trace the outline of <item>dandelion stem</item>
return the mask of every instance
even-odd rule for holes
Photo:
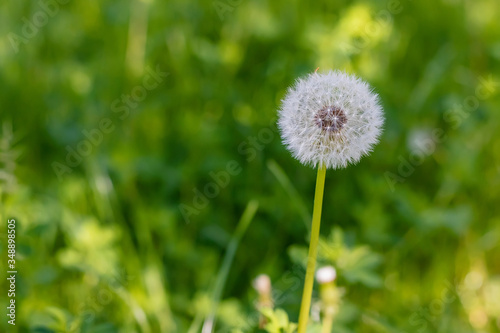
[[[309,249],[305,281],[298,322],[298,333],[305,333],[309,317],[313,287],[318,244],[320,228],[321,216],[326,170],[326,166],[319,166],[317,176],[312,223],[310,244],[309,245]]]

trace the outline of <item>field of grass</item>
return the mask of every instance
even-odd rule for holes
[[[287,321],[297,322],[304,277],[304,260],[308,246],[316,172],[297,162],[283,145],[276,124],[278,107],[290,84],[313,71],[343,70],[365,79],[380,96],[386,119],[381,140],[372,153],[355,166],[327,171],[318,265],[333,265],[337,270],[336,286],[343,292],[332,333],[441,333],[500,332],[500,2],[496,0],[380,0],[350,1],[220,0],[119,1],[23,0],[0,2],[0,301],[1,309],[0,332],[144,332],[206,332],[212,324],[214,332],[264,332],[259,329],[258,294],[251,284],[259,274],[267,274],[272,281],[274,310],[268,313],[269,333],[286,332]],[[8,223],[15,219],[15,297],[8,296]],[[310,332],[321,332],[318,285],[314,289]],[[15,326],[8,323],[9,300],[16,299]]]

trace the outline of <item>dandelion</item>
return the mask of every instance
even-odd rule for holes
[[[299,79],[294,86],[290,88],[283,101],[279,114],[279,126],[284,142],[295,158],[304,164],[336,169],[358,162],[362,157],[370,152],[377,141],[383,124],[383,115],[377,94],[373,93],[368,84],[354,76],[338,71],[331,71],[325,74],[312,73],[304,79]]]
[[[356,77],[340,71],[330,71],[323,74],[315,72],[302,79],[298,80],[295,85],[291,87],[283,100],[279,115],[278,125],[283,141],[294,157],[304,164],[318,168],[313,213],[313,217],[304,289],[299,316],[298,333],[304,333],[308,322],[314,278],[314,272],[317,253],[326,168],[334,169],[343,168],[358,162],[363,156],[368,154],[377,142],[384,122],[383,114],[378,95],[374,93],[368,84]]]

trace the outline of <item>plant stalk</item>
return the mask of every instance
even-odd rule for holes
[[[298,333],[305,333],[309,317],[315,272],[315,268],[319,238],[321,217],[326,171],[326,166],[319,166],[317,175],[312,222],[311,235],[307,263],[305,281],[299,316],[298,327]]]

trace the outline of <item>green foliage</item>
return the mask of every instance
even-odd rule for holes
[[[369,247],[365,245],[361,245],[350,248],[344,244],[343,233],[339,228],[335,228],[327,239],[320,241],[319,250],[319,254],[320,258],[331,264],[339,270],[341,276],[345,278],[348,283],[352,284],[358,282],[369,287],[380,287],[382,281],[380,276],[373,271],[381,264],[382,260],[381,256],[371,251]]]
[[[267,321],[265,328],[267,332],[272,333],[292,333],[296,332],[297,324],[289,322],[288,314],[284,310],[280,309],[275,310],[268,308],[262,308],[260,311],[265,317]]]
[[[380,287],[381,283],[381,276],[374,270],[382,263],[382,257],[370,250],[369,246],[361,245],[350,247],[345,242],[343,233],[340,228],[335,227],[327,238],[320,238],[318,253],[318,260],[319,264],[332,265],[339,271],[339,275],[349,284],[360,283],[368,287]],[[307,247],[294,245],[289,248],[289,255],[293,261],[300,264],[305,267],[307,260]]]
[[[333,264],[338,270],[337,286],[344,291],[341,307],[333,325],[333,332],[422,332],[500,332],[499,260],[500,254],[500,75],[500,4],[497,0],[345,1],[225,0],[113,1],[19,1],[0,1],[0,272],[7,272],[7,219],[16,218],[16,327],[9,326],[3,311],[0,332],[200,332],[213,315],[214,332],[261,332],[252,280],[263,272],[271,277],[274,298],[273,329],[287,329],[297,320],[304,276],[303,266],[314,193],[315,171],[295,161],[281,143],[275,124],[277,108],[288,87],[297,77],[318,70],[338,69],[355,73],[369,82],[380,96],[386,115],[384,133],[371,155],[347,169],[327,171],[318,265]],[[237,225],[249,202],[258,201],[260,206],[234,247]],[[0,305],[6,309],[8,282],[4,277],[0,282]],[[55,12],[43,20],[45,3]],[[313,304],[318,302],[318,289],[315,285]],[[316,315],[311,327],[321,329]]]

